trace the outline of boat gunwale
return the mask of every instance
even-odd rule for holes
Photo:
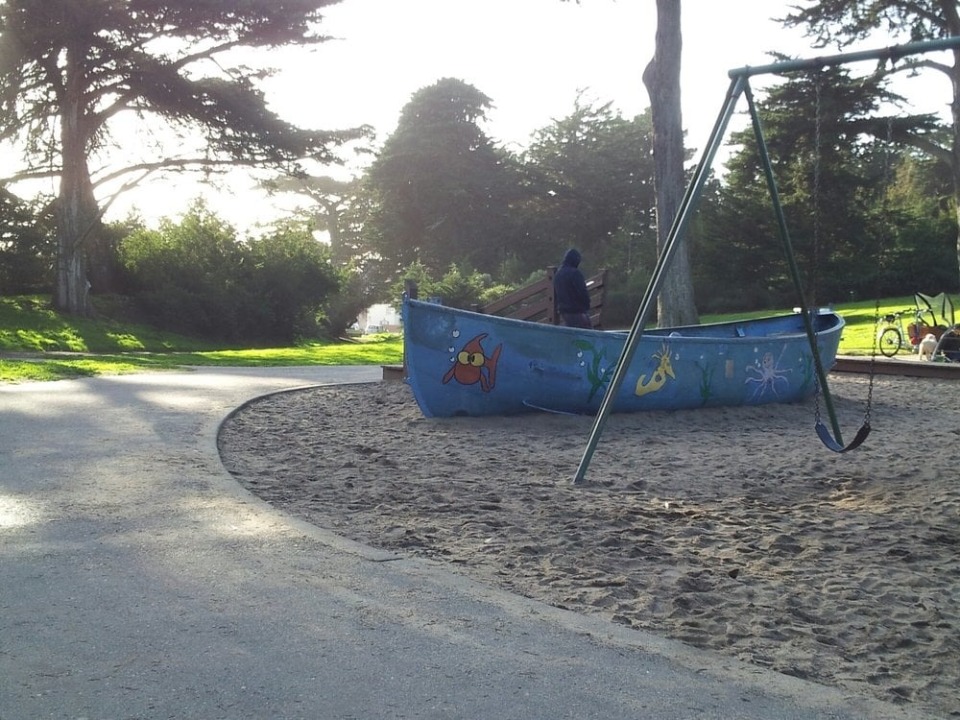
[[[686,343],[703,342],[716,343],[719,339],[725,342],[746,343],[768,340],[785,340],[806,339],[806,332],[802,325],[794,331],[774,334],[711,334],[711,330],[729,330],[751,325],[774,324],[782,320],[800,317],[798,312],[786,312],[746,319],[724,321],[694,325],[672,326],[665,328],[646,328],[641,336]],[[593,328],[577,328],[480,313],[464,309],[419,300],[405,299],[404,302],[429,308],[434,312],[452,314],[477,321],[512,326],[552,333],[558,331],[581,336],[585,334],[607,338],[621,336],[626,339],[629,330],[605,330]],[[821,308],[814,313],[818,319],[825,319],[827,326],[814,330],[817,337],[841,331],[846,325],[844,317],[835,311]],[[683,335],[684,330],[691,331],[690,335]]]

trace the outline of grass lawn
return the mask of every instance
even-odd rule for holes
[[[913,295],[881,299],[879,303],[874,300],[849,303],[837,305],[833,308],[844,318],[846,323],[839,348],[839,355],[868,356],[874,353],[874,341],[877,335],[878,319],[889,313],[906,309],[912,311],[916,308]],[[724,315],[702,316],[700,322],[713,322],[737,318],[759,317],[770,313],[770,311],[759,312],[736,315]],[[791,308],[782,308],[773,312],[789,312]],[[909,316],[905,316],[904,329],[911,320]]]
[[[381,365],[402,363],[402,339],[396,335],[380,335],[336,342],[311,342],[284,348],[232,348],[205,341],[163,332],[130,320],[130,314],[118,300],[98,300],[99,319],[70,318],[52,311],[49,297],[39,296],[0,297],[0,382],[54,380],[73,377],[174,369],[185,366]],[[874,350],[878,312],[875,300],[836,306],[847,322],[839,352],[848,355],[870,355]],[[880,300],[879,315],[915,307],[912,295]],[[744,314],[702,316],[702,323],[770,314],[764,311]]]
[[[123,319],[125,312],[114,304],[109,304],[98,320],[61,316],[51,309],[49,297],[39,296],[0,297],[0,382],[42,381],[94,375],[166,370],[189,366],[263,366],[399,364],[402,360],[402,339],[396,335],[379,335],[338,342],[311,342],[284,348],[234,348],[193,338],[158,331],[154,328]]]

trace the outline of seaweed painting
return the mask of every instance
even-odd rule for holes
[[[590,382],[591,388],[587,401],[592,401],[599,391],[607,385],[612,375],[613,365],[606,356],[605,349],[598,350],[592,343],[582,340],[575,340],[574,344],[578,350],[577,355],[580,365],[586,368],[588,380]],[[589,360],[585,359],[585,354],[591,355]]]

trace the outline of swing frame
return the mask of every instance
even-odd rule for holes
[[[660,254],[602,401],[581,460],[573,480],[574,484],[583,484],[591,460],[611,410],[645,327],[648,322],[680,240],[685,235],[740,97],[746,96],[749,114],[792,280],[798,295],[800,311],[815,363],[816,379],[830,422],[830,430],[818,418],[816,431],[826,446],[837,453],[852,450],[863,442],[870,430],[869,419],[865,420],[849,447],[844,445],[825,371],[820,360],[809,306],[800,276],[775,177],[749,80],[753,76],[811,71],[865,61],[895,62],[904,57],[960,47],[960,36],[898,45],[879,49],[812,58],[730,70],[728,74],[731,82],[701,158],[687,187]]]

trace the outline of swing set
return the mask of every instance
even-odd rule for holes
[[[960,36],[899,45],[880,49],[784,62],[754,67],[749,66],[729,71],[731,82],[716,122],[671,226],[608,386],[574,479],[575,484],[582,483],[602,432],[645,327],[649,321],[668,268],[680,240],[684,236],[740,97],[745,97],[759,154],[785,254],[815,366],[816,384],[816,407],[815,430],[823,445],[830,451],[844,453],[855,449],[865,441],[871,430],[870,420],[874,375],[875,351],[872,356],[868,396],[863,420],[850,444],[844,444],[832,398],[819,354],[811,315],[816,309],[809,306],[794,253],[774,173],[749,79],[764,75],[821,71],[825,68],[866,61],[895,62],[905,57],[960,47]],[[821,400],[828,416],[829,426],[821,418]],[[817,144],[819,140],[820,107],[817,111]],[[815,235],[818,221],[815,208]],[[815,191],[819,190],[815,177]]]

